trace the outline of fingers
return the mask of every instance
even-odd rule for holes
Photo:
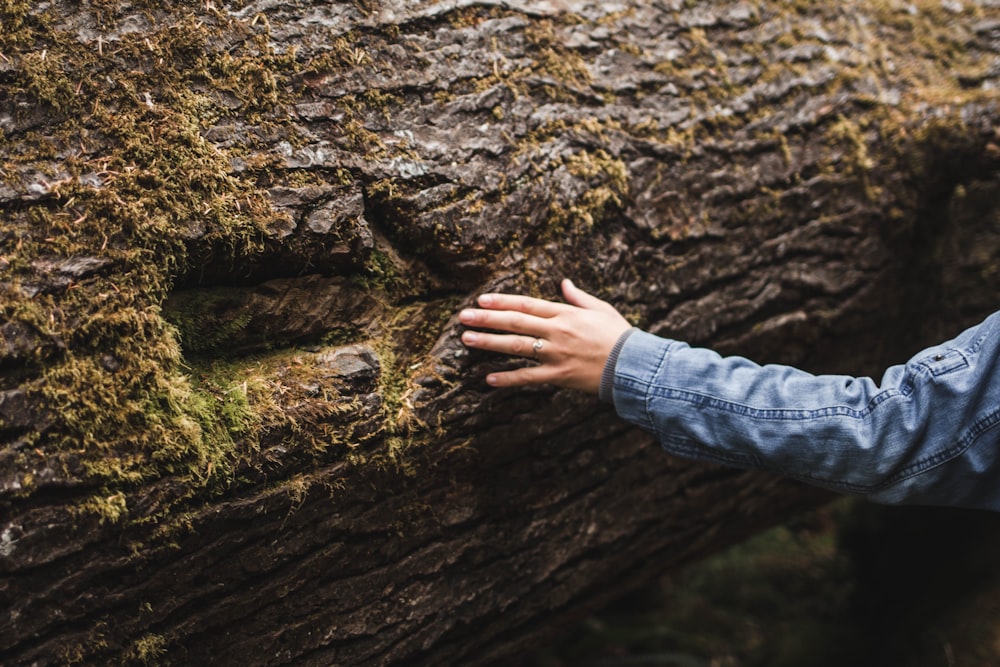
[[[488,374],[485,382],[494,387],[509,387],[535,385],[550,383],[552,380],[553,373],[544,366],[529,366],[508,371]]]
[[[563,294],[569,305],[521,295],[512,295],[491,293],[482,295],[476,300],[480,309],[465,309],[459,315],[463,324],[480,328],[489,328],[532,336],[543,336],[547,330],[544,320],[555,317],[574,307],[604,310],[614,309],[609,304],[577,288],[570,280],[566,279],[562,284]]]
[[[520,295],[494,294],[482,294],[477,300],[479,307],[494,310],[500,310],[515,311],[543,318],[553,317],[558,314],[563,307],[562,305],[551,301]]]
[[[538,339],[514,335],[501,335],[467,331],[462,334],[463,343],[470,347],[490,351],[531,358],[537,358],[536,352],[532,346]],[[553,372],[541,365],[520,368],[508,371],[491,373],[485,378],[488,384],[495,387],[508,387],[544,384],[552,381]]]
[[[607,351],[620,333],[619,329],[630,326],[611,305],[579,289],[570,280],[563,280],[562,291],[567,304],[518,295],[490,293],[478,297],[478,307],[466,308],[459,313],[460,322],[470,328],[462,333],[462,343],[471,348],[537,360],[538,364],[489,374],[486,379],[489,386],[502,387],[548,384],[596,392]]]
[[[505,354],[530,358],[534,358],[538,356],[532,345],[539,339],[515,335],[501,335],[470,331],[462,333],[462,342],[469,347]]]
[[[548,325],[546,319],[532,315],[528,315],[518,311],[502,310],[465,309],[459,315],[460,320],[464,325],[485,329],[491,329],[536,337],[542,337]]]

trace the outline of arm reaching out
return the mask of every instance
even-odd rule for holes
[[[568,303],[564,304],[530,297],[499,294],[485,294],[478,298],[479,308],[462,310],[459,321],[469,327],[509,332],[501,334],[469,331],[463,332],[462,339],[468,347],[537,359],[539,365],[491,374],[485,378],[490,385],[498,387],[549,384],[597,393],[607,359],[619,337],[632,326],[609,304],[579,289],[568,279],[562,282],[562,292]]]
[[[566,304],[520,296],[493,294],[480,296],[479,307],[461,311],[460,319],[466,326],[503,332],[465,331],[462,339],[469,347],[537,359],[538,365],[488,375],[487,382],[496,387],[549,384],[589,391],[613,402],[620,417],[654,434],[665,450],[681,456],[746,468],[764,468],[842,492],[864,495],[881,502],[968,506],[1000,510],[1000,312],[949,341],[917,353],[908,362],[887,369],[880,384],[869,378],[812,374],[780,364],[761,366],[741,357],[730,357],[637,331],[610,305],[562,281]]]

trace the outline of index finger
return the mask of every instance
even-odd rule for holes
[[[560,313],[567,305],[559,303],[521,295],[513,295],[489,293],[478,296],[477,303],[481,308],[493,310],[504,310],[515,311],[539,317],[546,318],[552,317]]]

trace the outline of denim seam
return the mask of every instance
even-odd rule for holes
[[[774,469],[777,474],[789,477],[800,481],[817,485],[833,490],[837,490],[858,495],[868,495],[876,492],[881,488],[881,484],[877,485],[857,484],[844,481],[812,476],[802,473],[796,473],[784,471],[780,469]]]
[[[984,332],[967,348],[967,352],[971,355],[975,355],[989,336],[989,332]]]
[[[976,421],[952,446],[924,457],[901,469],[874,488],[880,490],[909,478],[917,476],[960,456],[970,449],[980,437],[1000,424],[1000,409],[991,412]]]
[[[676,455],[703,460],[709,460],[713,462],[759,469],[763,467],[761,460],[752,455],[733,453],[710,448],[695,440],[681,436],[669,435],[662,435],[660,439],[661,446],[664,450]]]
[[[1000,410],[995,410],[978,420],[953,446],[926,456],[916,461],[876,484],[857,484],[799,473],[786,472],[780,469],[774,469],[778,473],[804,481],[818,483],[834,488],[865,495],[884,491],[899,483],[927,472],[960,456],[973,446],[979,438],[1000,424]]]
[[[675,400],[701,407],[708,407],[764,421],[804,421],[835,416],[845,416],[857,419],[863,419],[873,413],[875,408],[891,398],[908,396],[910,392],[892,389],[882,391],[872,397],[864,410],[857,410],[844,406],[833,406],[815,410],[797,409],[759,409],[704,394],[662,386],[650,386],[646,393],[651,397]],[[647,398],[647,411],[649,409]]]
[[[644,418],[650,431],[654,433],[659,433],[655,426],[655,422],[652,417],[650,408],[651,392],[657,387],[651,382],[642,382],[636,379],[637,384],[641,383],[644,386],[643,395]],[[672,343],[668,342],[663,351],[655,369],[651,377],[654,378],[658,377],[666,363],[667,358],[671,350]],[[633,378],[625,378],[630,380]]]

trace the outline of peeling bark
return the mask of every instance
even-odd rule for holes
[[[459,343],[454,312],[485,290],[518,290],[551,297],[563,275],[609,300],[644,329],[769,362],[795,363],[817,372],[876,373],[920,346],[950,336],[995,308],[998,291],[1000,15],[994,2],[780,3],[401,2],[297,3],[264,0],[248,3],[6,3],[0,37],[0,604],[0,657],[2,664],[487,664],[511,659],[627,589],[826,498],[789,481],[675,460],[586,395],[548,389],[492,391],[481,382],[486,370],[524,362],[468,352]]]

